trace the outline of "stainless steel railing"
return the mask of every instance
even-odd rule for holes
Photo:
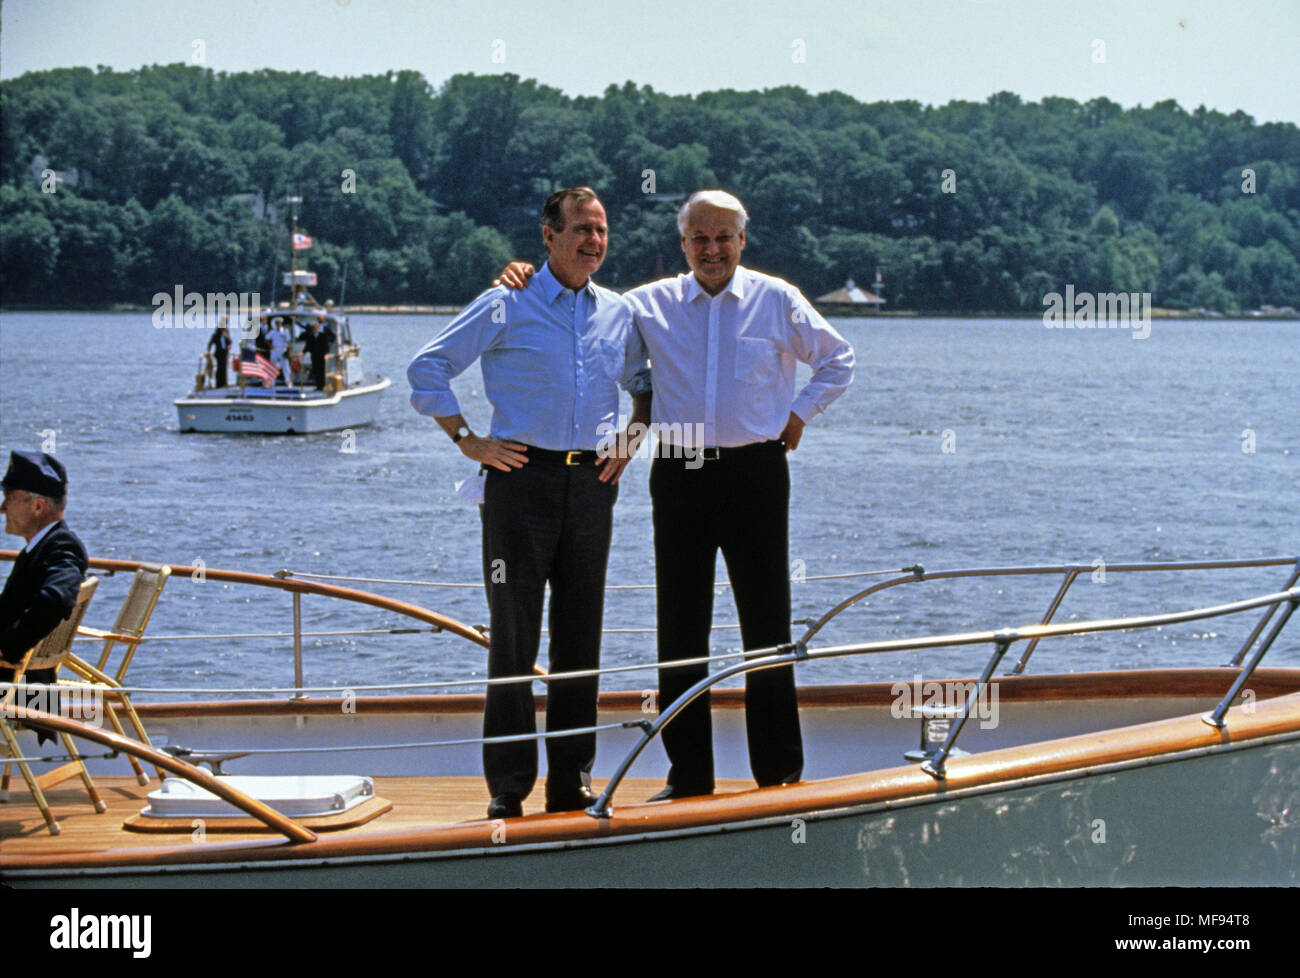
[[[1049,624],[1062,603],[1070,587],[1080,574],[1098,571],[1097,565],[1063,565],[962,569],[927,573],[920,564],[908,569],[906,574],[871,586],[843,600],[811,625],[799,641],[806,644],[830,621],[847,609],[875,593],[900,585],[949,579],[1062,574],[1064,578],[1039,624]],[[1102,573],[1117,573],[1235,569],[1288,565],[1293,569],[1283,589],[1294,587],[1300,578],[1300,557],[1281,556],[1244,560],[1235,560],[1106,564],[1101,567]],[[1258,638],[1274,612],[1271,607],[1258,622],[1245,642],[1228,664],[1239,665],[1246,652]],[[1017,675],[1023,671],[1039,641],[1035,638],[1029,642],[1010,674]]]
[[[668,663],[649,663],[549,675],[473,679],[402,685],[422,688],[500,685],[541,680],[551,682],[611,674],[743,659],[701,680],[661,711],[657,719],[599,725],[588,728],[491,738],[493,742],[561,737],[632,727],[641,729],[642,737],[623,759],[597,804],[589,811],[598,817],[607,816],[614,791],[645,746],[690,703],[725,679],[754,670],[839,657],[991,644],[994,649],[942,747],[924,761],[922,768],[938,780],[944,777],[944,766],[973,707],[1011,646],[1023,640],[1031,649],[1044,639],[1104,632],[1144,629],[1234,614],[1258,608],[1266,611],[1230,665],[1240,667],[1237,677],[1217,707],[1203,718],[1207,724],[1222,728],[1225,713],[1300,604],[1300,561],[1289,558],[1116,565],[1107,569],[1123,571],[1225,569],[1295,564],[1285,590],[1228,604],[1163,614],[1055,625],[1050,622],[1072,580],[1089,568],[1080,565],[956,570],[926,574],[919,566],[907,577],[891,579],[846,599],[817,621],[801,639],[788,645]],[[808,649],[807,640],[833,617],[877,590],[913,581],[1063,572],[1067,575],[1041,623],[1018,628],[947,634]],[[481,737],[464,739],[391,745],[336,746],[311,750],[383,749],[450,746],[487,742]],[[300,679],[294,687],[255,691],[301,695],[310,692],[339,692],[336,687],[304,688]],[[255,692],[241,689],[214,690],[210,687],[192,690],[127,687],[129,693],[170,692]],[[249,753],[291,753],[302,748],[270,748],[245,751]],[[1256,642],[1271,619],[1274,626],[1256,647]],[[1241,660],[1245,649],[1255,649],[1243,666]],[[1022,654],[1021,667],[1029,657]]]
[[[945,778],[945,764],[971,711],[1005,653],[1017,641],[1031,641],[1100,632],[1143,629],[1228,615],[1262,607],[1268,609],[1268,616],[1281,607],[1283,613],[1264,642],[1255,651],[1215,710],[1203,718],[1209,725],[1223,727],[1223,716],[1300,603],[1300,588],[1290,587],[1283,591],[1222,605],[1157,615],[1053,625],[1045,623],[1017,628],[933,636],[919,639],[882,641],[809,649],[802,640],[777,648],[753,651],[751,658],[704,678],[685,691],[652,722],[644,723],[642,737],[626,754],[598,799],[586,813],[597,818],[609,818],[613,795],[631,767],[648,744],[691,703],[720,682],[735,675],[807,661],[837,657],[984,644],[995,646],[972,695],[968,696],[943,745],[922,763],[922,769],[938,780]],[[1010,569],[999,569],[993,573],[1005,573]],[[970,573],[950,576],[975,576]]]
[[[413,604],[327,582],[342,581],[406,584],[426,587],[463,585],[452,583],[339,577],[280,570],[275,576],[175,566],[173,580],[190,578],[232,582],[291,591],[292,631],[190,635],[145,635],[141,642],[253,638],[284,638],[293,640],[293,690],[289,698],[299,699],[308,691],[304,681],[303,638],[336,635],[376,635],[450,631],[484,647],[487,643],[485,627],[467,625]],[[872,595],[896,586],[943,580],[1058,575],[1064,576],[1039,623],[1049,625],[1063,604],[1070,587],[1080,575],[1099,572],[1096,565],[1073,564],[961,569],[927,572],[920,564],[898,570],[876,570],[795,578],[808,583],[864,577],[892,576],[845,598],[807,627],[799,642],[806,646],[830,621]],[[421,626],[315,631],[303,630],[302,594],[317,594],[395,612],[416,621]],[[1101,567],[1103,573],[1180,572],[1286,566],[1291,569],[1284,588],[1294,587],[1300,579],[1300,557],[1278,556],[1251,559],[1113,564]],[[1227,665],[1239,666],[1252,646],[1259,640],[1277,608],[1268,607]],[[117,571],[135,571],[135,561],[95,560],[90,563],[101,573]],[[1010,674],[1021,675],[1038,643],[1037,638],[1029,640]],[[732,654],[662,664],[653,668],[678,668],[705,662],[726,661]],[[600,676],[619,671],[637,671],[641,666],[605,668],[588,673]],[[443,683],[406,683],[391,688],[432,688]],[[607,589],[638,589],[650,585],[609,585]],[[506,681],[548,681],[550,677],[543,675]],[[12,551],[0,551],[0,560],[13,559]],[[715,630],[739,628],[732,624],[715,626]],[[653,633],[654,629],[611,630]],[[165,692],[157,687],[148,692]]]

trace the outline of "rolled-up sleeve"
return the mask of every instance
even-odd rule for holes
[[[794,352],[799,359],[810,366],[813,372],[809,382],[794,398],[792,411],[806,423],[822,412],[847,389],[854,377],[855,355],[851,346],[797,290],[792,290],[788,297],[786,316]]]
[[[648,351],[640,332],[634,321],[629,324],[624,372],[620,382],[621,387],[633,396],[651,393],[652,385]],[[635,319],[630,314],[629,319]]]
[[[460,413],[459,404],[450,387],[451,381],[475,362],[483,352],[491,348],[507,328],[511,302],[506,287],[496,287],[482,294],[471,303],[413,358],[407,369],[407,378],[412,390],[410,401],[413,408],[420,414],[433,417],[449,417]]]

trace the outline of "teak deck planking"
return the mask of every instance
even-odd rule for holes
[[[123,823],[147,805],[146,795],[160,786],[156,779],[141,787],[131,776],[96,777],[96,781],[109,810],[95,814],[78,782],[47,791],[47,798],[61,828],[60,836],[50,836],[38,809],[20,781],[11,787],[9,803],[0,803],[0,863],[5,858],[58,852],[94,852],[165,846],[187,846],[193,843],[199,820],[184,831],[171,833],[140,832],[124,829]],[[371,831],[424,828],[483,820],[490,797],[480,776],[415,777],[375,777],[375,795],[392,803],[393,809],[359,827],[320,833],[324,835],[356,835]],[[660,778],[631,778],[624,781],[614,801],[642,802],[664,786]],[[256,832],[223,831],[209,835],[215,841],[228,842],[277,839],[277,834],[265,828]],[[545,795],[540,785],[525,802],[525,815],[543,814]],[[751,780],[719,779],[718,793],[742,791],[755,787]],[[606,779],[593,779],[593,790],[602,791]]]

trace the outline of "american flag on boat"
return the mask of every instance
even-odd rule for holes
[[[252,358],[241,357],[240,370],[244,376],[254,376],[271,382],[279,375],[279,369],[258,351]]]

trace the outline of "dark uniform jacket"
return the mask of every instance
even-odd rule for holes
[[[0,657],[15,666],[29,649],[52,631],[73,609],[89,563],[82,542],[60,521],[53,525],[31,550],[19,553],[0,595]],[[28,675],[28,682],[53,682],[52,670],[39,670]],[[0,679],[9,680],[12,670],[0,668]]]

